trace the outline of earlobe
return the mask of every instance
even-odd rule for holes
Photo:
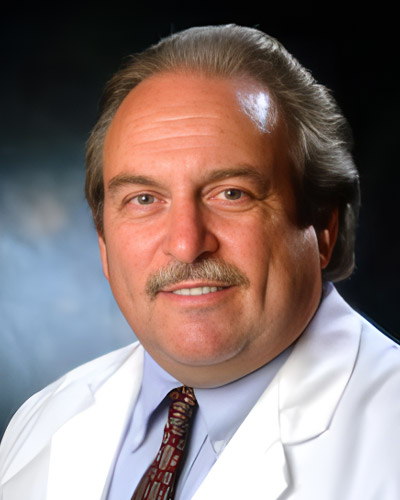
[[[98,233],[98,239],[100,254],[103,270],[105,276],[109,281],[109,271],[108,267],[107,250],[105,241],[104,236]]]
[[[338,210],[336,207],[332,212],[327,225],[324,229],[320,230],[317,234],[319,250],[320,258],[320,265],[321,269],[325,269],[328,265],[330,261],[333,250],[337,239],[338,233]]]

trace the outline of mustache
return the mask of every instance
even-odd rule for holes
[[[220,259],[204,259],[200,261],[188,264],[180,262],[173,262],[153,273],[148,277],[146,284],[146,292],[153,300],[159,291],[182,281],[194,280],[201,280],[217,282],[219,286],[249,286],[250,282],[246,275],[234,265],[226,262]]]

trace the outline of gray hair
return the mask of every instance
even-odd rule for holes
[[[298,210],[298,223],[303,226],[313,225],[317,231],[325,228],[333,211],[339,209],[339,235],[330,262],[322,274],[325,280],[339,281],[350,275],[354,267],[355,231],[360,201],[358,173],[351,155],[351,132],[346,120],[327,89],[316,82],[310,73],[275,39],[256,29],[231,25],[193,28],[171,35],[143,52],[132,56],[124,66],[112,78],[106,86],[101,103],[99,118],[91,133],[87,144],[85,192],[98,232],[103,235],[103,217],[104,189],[102,173],[103,144],[109,126],[117,110],[128,93],[143,80],[157,73],[187,70],[207,76],[236,77],[250,77],[261,83],[268,89],[281,117],[287,128],[289,137],[288,152],[294,167],[293,174]]]

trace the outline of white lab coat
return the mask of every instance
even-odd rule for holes
[[[194,496],[192,500],[400,500],[400,349],[352,310],[331,286],[314,318],[295,346],[289,358],[239,428]],[[141,385],[143,349],[136,343],[77,368],[30,399],[15,415],[2,442],[0,456],[0,500],[105,500],[116,453]]]

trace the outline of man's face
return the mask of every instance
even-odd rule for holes
[[[120,308],[140,341],[156,361],[183,383],[196,386],[217,386],[238,378],[260,367],[281,352],[301,334],[317,308],[321,291],[321,257],[314,227],[300,228],[296,225],[295,200],[289,173],[286,138],[282,125],[273,119],[268,92],[252,81],[241,79],[208,78],[186,73],[166,74],[150,77],[132,90],[120,107],[107,134],[104,151],[104,238],[99,238],[104,270]]]

